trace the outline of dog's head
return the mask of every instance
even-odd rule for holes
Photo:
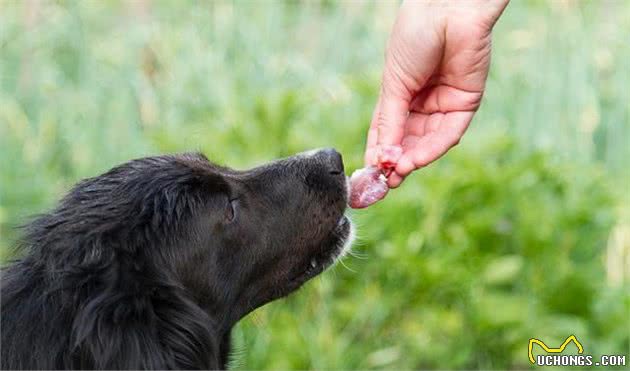
[[[81,182],[64,198],[58,208],[32,223],[31,235],[43,241],[31,241],[33,245],[54,246],[39,253],[55,255],[41,261],[53,261],[67,272],[69,267],[107,271],[110,276],[106,284],[140,292],[149,288],[154,280],[165,280],[186,290],[193,300],[220,318],[221,322],[232,324],[253,309],[295,290],[308,280],[321,272],[343,253],[351,237],[351,225],[344,213],[347,201],[346,181],[341,156],[334,150],[328,149],[300,154],[246,171],[237,171],[211,164],[202,154],[189,154],[143,158],[119,166],[102,175]],[[55,238],[73,238],[74,249],[44,241],[51,236]]]
[[[193,158],[191,167],[201,172],[199,180],[208,182],[209,189],[198,194],[206,203],[195,213],[186,234],[192,243],[177,261],[177,272],[186,286],[199,296],[196,300],[212,305],[226,305],[240,316],[270,301],[294,291],[306,281],[320,273],[344,253],[351,239],[351,223],[344,213],[347,202],[346,178],[341,156],[334,149],[308,152],[246,171],[235,171],[210,165],[204,157]],[[222,310],[219,306],[216,310],[219,316]],[[179,158],[185,162],[190,160]]]

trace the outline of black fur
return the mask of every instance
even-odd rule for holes
[[[247,171],[236,171],[213,165],[201,154],[152,157],[132,161],[112,169],[104,174],[78,183],[51,212],[38,217],[27,226],[21,244],[23,258],[2,269],[1,302],[1,369],[216,369],[225,367],[230,349],[230,330],[237,321],[252,310],[270,301],[288,294],[325,269],[340,252],[349,234],[350,225],[345,217],[346,188],[341,157],[331,149],[308,155],[300,155]]]

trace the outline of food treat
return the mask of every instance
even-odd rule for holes
[[[398,161],[402,154],[402,149],[400,146],[384,145],[377,148],[377,166],[372,166],[356,170],[350,178],[350,207],[357,209],[367,207],[384,198],[388,191],[387,178],[394,170]]]
[[[350,178],[350,207],[357,209],[367,207],[385,197],[389,189],[386,182],[386,178],[382,171],[376,167],[372,166],[373,167],[362,168],[355,171]]]

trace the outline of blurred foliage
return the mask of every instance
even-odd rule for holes
[[[243,320],[234,333],[234,367],[243,369],[430,368],[527,368],[527,339],[537,337],[552,345],[575,333],[590,354],[628,354],[630,350],[630,290],[628,284],[630,252],[630,209],[628,205],[630,142],[630,47],[630,6],[627,2],[513,1],[495,28],[493,64],[484,103],[462,144],[431,167],[418,172],[383,202],[369,209],[352,213],[360,235],[352,256],[323,275],[289,298],[268,305]],[[391,2],[307,2],[46,1],[1,1],[0,12],[0,259],[8,260],[16,226],[53,204],[74,182],[134,157],[169,152],[200,150],[217,162],[243,168],[314,147],[334,146],[343,153],[348,172],[360,166],[364,139],[378,87],[383,48],[397,5]]]

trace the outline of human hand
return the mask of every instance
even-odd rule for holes
[[[401,6],[387,48],[380,95],[374,111],[369,131],[365,156],[365,166],[377,165],[377,149],[379,145],[401,145],[404,153],[388,178],[388,187],[395,188],[414,170],[425,166],[437,159],[458,143],[468,126],[482,99],[490,63],[491,29],[510,0],[438,1],[406,1]]]

